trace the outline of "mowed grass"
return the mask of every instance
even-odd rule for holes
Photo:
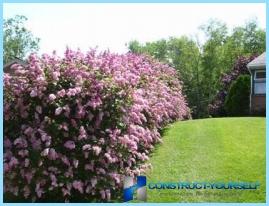
[[[181,181],[198,182],[227,182],[231,181],[248,182],[255,182],[259,181],[261,186],[256,190],[235,190],[199,189],[193,190],[179,189],[153,190],[147,189],[147,202],[265,202],[266,189],[265,182],[265,141],[266,137],[265,133],[266,129],[265,118],[248,117],[246,118],[218,118],[194,120],[178,122],[169,126],[164,132],[163,143],[158,145],[154,151],[149,161],[152,165],[153,169],[147,172],[147,183],[154,182],[176,182]]]

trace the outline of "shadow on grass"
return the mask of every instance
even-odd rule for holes
[[[158,131],[160,133],[161,137],[161,139],[163,139],[164,135],[165,137],[168,132],[171,126],[171,124],[168,124],[167,126],[163,128]],[[163,143],[161,142],[156,143],[154,146],[154,148],[149,154],[150,159],[156,152],[159,148],[160,147],[161,147]]]
[[[159,132],[162,137],[168,132],[170,125],[167,126],[159,130]]]

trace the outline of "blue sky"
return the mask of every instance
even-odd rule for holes
[[[175,4],[97,4],[90,3],[86,4],[27,4],[23,3],[17,4],[13,3],[11,4],[4,4],[4,18],[12,17],[17,14],[25,15],[28,19],[26,26],[33,34],[41,39],[40,46],[40,53],[50,53],[55,49],[60,56],[67,46],[75,49],[79,48],[84,51],[91,47],[98,47],[100,50],[109,49],[114,52],[123,53],[127,51],[126,43],[132,40],[137,40],[141,42],[152,41],[173,36],[187,35],[193,37],[198,36],[201,42],[204,40],[197,28],[211,18],[216,18],[226,23],[230,29],[236,26],[242,25],[249,19],[256,17],[260,27],[265,28],[266,13],[265,8],[265,4],[260,3],[230,4],[192,4],[185,4],[181,3]]]

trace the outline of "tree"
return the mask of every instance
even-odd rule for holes
[[[227,28],[226,24],[217,20],[211,20],[206,24],[201,26],[200,28],[204,33],[207,39],[205,43],[202,48],[203,51],[202,56],[202,76],[204,84],[202,84],[204,94],[207,100],[207,104],[212,101],[218,88],[219,88],[219,84],[218,80],[221,74],[226,66],[223,62],[223,46],[225,43],[227,36]]]
[[[249,114],[249,105],[250,85],[250,76],[248,75],[240,75],[232,84],[230,88],[229,89],[228,94],[225,99],[225,103],[224,106],[226,111],[228,115],[233,116],[244,116]]]
[[[38,51],[39,47],[38,45],[40,40],[39,38],[34,37],[30,31],[26,29],[25,25],[24,25],[27,20],[26,16],[17,15],[13,18],[11,18],[4,20],[3,28],[4,60],[4,64],[16,57],[19,58],[23,59],[26,55],[32,52]]]
[[[219,105],[217,108],[217,114],[226,114],[223,112],[223,97],[225,96],[223,92],[228,90],[223,82],[222,83],[223,74],[230,73],[230,71],[235,71],[234,66],[235,65],[240,63],[240,59],[247,62],[249,60],[265,51],[265,31],[259,28],[256,19],[252,19],[242,26],[235,27],[230,35],[228,35],[227,28],[225,24],[216,20],[211,20],[206,24],[199,28],[205,33],[207,40],[203,46],[202,55],[202,86],[208,101],[210,111],[212,114],[212,108],[215,108],[215,104]],[[241,67],[246,67],[243,62]],[[248,73],[247,69],[244,70]],[[214,111],[213,114],[217,115]]]
[[[222,53],[217,54],[220,56],[220,64],[222,68],[222,71],[217,81],[216,93],[213,99],[209,105],[209,111],[210,115],[217,116],[223,116],[228,115],[224,108],[224,101],[227,94],[230,86],[235,80],[239,75],[245,74],[249,75],[246,65],[257,56],[265,51],[265,31],[259,28],[256,19],[252,19],[247,21],[245,25],[236,27],[232,31],[231,35],[227,36],[222,47]]]
[[[208,107],[209,109],[209,114],[212,116],[224,116],[228,115],[224,107],[225,100],[227,96],[229,89],[230,88],[232,83],[240,76],[245,75],[249,75],[250,77],[250,74],[247,68],[247,64],[253,60],[253,59],[257,56],[253,55],[249,57],[244,57],[242,56],[237,59],[236,62],[230,71],[221,75],[219,82],[220,82],[221,88],[217,93],[214,99],[211,104],[210,103]]]
[[[181,81],[183,81],[183,91],[186,96],[194,118],[208,117],[212,108],[223,109],[224,100],[225,96],[221,92],[229,90],[223,86],[222,78],[224,74],[229,74],[240,57],[246,58],[246,61],[254,55],[258,55],[265,51],[265,31],[259,28],[256,20],[254,19],[247,22],[245,25],[236,27],[229,33],[226,24],[217,20],[210,20],[199,28],[205,36],[205,41],[202,45],[196,40],[185,36],[177,37],[172,37],[142,44],[137,41],[130,42],[128,46],[130,52],[139,53],[145,53],[153,57],[174,67],[178,72]],[[222,111],[222,116],[226,113]],[[218,115],[219,113],[213,113]],[[221,102],[221,104],[216,103]]]
[[[128,46],[129,50],[134,53],[140,53],[138,54],[144,53],[148,54],[157,59],[163,62],[166,62],[167,60],[167,55],[168,51],[167,44],[166,40],[162,39],[155,42],[148,42],[144,45],[141,44],[137,41],[131,41]]]
[[[200,87],[201,83],[200,81],[201,59],[199,44],[194,40],[185,36],[178,38],[170,38],[168,42],[167,41],[168,47],[167,45],[168,51],[168,60],[171,65],[178,71],[181,81],[183,81],[183,91],[187,98],[190,109],[191,107],[193,117],[197,118],[201,116],[203,112],[202,111],[201,105],[203,97],[201,93]]]
[[[130,51],[134,53],[139,54],[143,53],[142,49],[143,51],[143,46],[136,40],[129,42],[127,45]]]
[[[250,56],[254,54],[258,55],[259,54],[263,53],[265,50],[265,43],[266,37],[265,32],[264,30],[259,28],[258,24],[256,19],[252,19],[248,21],[247,21],[245,25],[243,26],[239,26],[234,28],[230,36],[227,37],[223,46],[224,50],[224,56],[226,60],[226,64],[228,69],[231,68],[235,61],[238,57],[243,55],[246,56]]]
[[[243,37],[244,53],[249,54],[259,54],[265,51],[266,41],[266,34],[264,30],[259,28],[258,29],[257,19],[250,19],[246,24],[244,28],[243,26]]]

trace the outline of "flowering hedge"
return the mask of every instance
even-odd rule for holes
[[[122,187],[122,175],[137,175],[144,171],[147,166],[144,162],[148,159],[148,155],[156,143],[160,141],[159,129],[170,122],[187,118],[190,113],[181,90],[181,85],[177,78],[175,70],[148,57],[133,54],[117,55],[108,52],[96,53],[93,49],[84,55],[79,51],[74,51],[67,49],[64,58],[53,55],[44,55],[40,58],[35,55],[30,56],[26,68],[19,65],[14,66],[14,74],[4,74],[4,189],[6,197],[16,195],[20,200],[29,201],[110,201]]]

